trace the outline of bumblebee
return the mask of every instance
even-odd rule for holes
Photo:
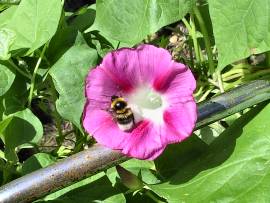
[[[124,131],[128,131],[132,129],[134,126],[135,125],[134,120],[134,116],[132,110],[129,108],[127,103],[124,98],[117,96],[113,95],[111,98],[111,111],[114,118],[117,123],[119,128]]]

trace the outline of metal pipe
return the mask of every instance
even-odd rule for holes
[[[75,181],[79,180],[87,176],[93,175],[93,174],[127,160],[121,153],[117,151],[113,151],[97,144],[92,147],[79,153],[73,155],[50,166],[36,171],[26,175],[11,182],[1,187],[0,192],[0,202],[2,203],[9,202],[7,203],[30,202],[46,194],[68,185]]]
[[[109,149],[99,145],[94,145],[93,147],[78,153],[56,163],[48,167],[40,169],[36,171],[15,180],[5,185],[0,188],[0,203],[25,202],[29,202],[39,198],[49,193],[62,188],[74,182],[121,163],[130,158],[124,156],[120,152]],[[263,101],[270,99],[270,84],[268,81],[258,80],[236,88],[226,93],[220,95],[205,102],[198,104],[198,121],[196,127],[197,129],[225,117],[238,112]]]
[[[240,86],[222,94],[218,96],[214,97],[207,101],[198,104],[198,118],[196,128],[197,129],[210,124],[223,118],[225,118],[231,115],[241,111],[247,108],[264,101],[270,99],[270,82],[265,80],[256,80],[249,83]]]

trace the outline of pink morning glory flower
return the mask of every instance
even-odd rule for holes
[[[167,50],[150,45],[142,45],[136,48],[123,48],[112,52],[106,55],[100,65],[90,71],[86,79],[86,85],[85,90],[86,98],[86,102],[83,115],[83,125],[86,131],[94,137],[97,142],[112,149],[120,150],[123,154],[140,159],[147,159],[152,160],[159,156],[164,150],[168,144],[173,143],[180,142],[189,136],[194,128],[197,117],[197,113],[196,104],[192,95],[196,86],[196,82],[190,70],[183,64],[172,61],[171,56]],[[125,125],[119,124],[111,107],[113,98],[121,98],[127,105],[125,108],[130,110],[129,119],[129,125]]]

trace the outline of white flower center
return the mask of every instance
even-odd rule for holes
[[[134,92],[130,95],[127,97],[129,107],[132,109],[136,123],[144,119],[147,119],[152,121],[157,124],[159,124],[163,123],[163,112],[167,105],[167,103],[162,95],[151,88],[146,86],[144,86],[139,88]]]

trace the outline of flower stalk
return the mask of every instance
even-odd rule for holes
[[[32,100],[33,96],[33,93],[35,85],[35,80],[38,69],[45,53],[46,47],[47,49],[47,44],[45,44],[43,48],[40,56],[38,60],[34,69],[33,74],[31,78],[30,90],[29,92],[28,103],[28,107],[32,106],[31,105]]]
[[[195,56],[196,60],[197,58],[198,63],[201,63],[201,58],[200,54],[199,47],[196,34],[196,29],[194,21],[193,16],[191,16],[190,23],[189,25],[188,21],[184,18],[183,17],[182,21],[188,30],[189,33],[192,39],[194,48]]]
[[[206,51],[208,58],[209,68],[210,74],[213,74],[215,71],[215,67],[213,57],[211,45],[209,35],[207,31],[205,23],[197,6],[196,5],[193,9],[195,16],[198,21],[203,37],[203,38],[205,45]]]

